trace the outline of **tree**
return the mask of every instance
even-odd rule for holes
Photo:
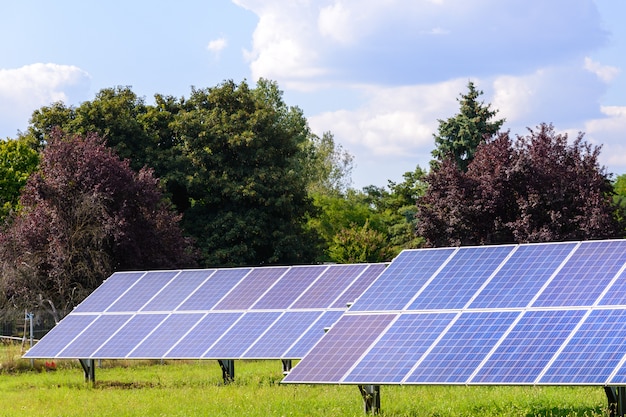
[[[612,238],[620,236],[621,231],[612,202],[613,189],[605,170],[598,163],[600,147],[593,147],[584,141],[582,132],[569,145],[567,134],[557,134],[552,125],[542,124],[535,130],[529,129],[529,134],[511,142],[508,132],[501,134],[496,138],[479,145],[474,159],[468,166],[467,172],[462,171],[451,158],[443,161],[442,165],[426,177],[429,187],[425,195],[418,200],[418,234],[426,238],[428,244],[432,246],[573,240]]]
[[[307,159],[305,164],[309,178],[309,194],[344,195],[351,186],[351,176],[353,165],[354,157],[341,146],[335,142],[334,137],[331,132],[325,132],[322,136],[312,135],[307,143]]]
[[[618,176],[614,182],[613,186],[615,194],[613,198],[613,202],[617,212],[618,219],[623,226],[626,227],[626,173]]]
[[[32,306],[43,303],[62,315],[79,302],[115,270],[122,270],[189,267],[195,264],[188,240],[184,239],[178,225],[179,218],[166,202],[151,171],[143,169],[138,174],[131,170],[127,160],[120,160],[111,149],[105,147],[103,139],[96,135],[65,135],[58,131],[53,131],[43,152],[39,171],[30,177],[21,196],[22,210],[9,227],[0,237],[5,291],[15,304]]]
[[[375,230],[370,229],[368,221],[361,227],[352,224],[352,227],[342,229],[333,239],[333,243],[329,249],[330,256],[335,262],[342,263],[385,262],[383,261],[390,261],[392,257],[396,255],[389,246],[385,235]]]
[[[478,146],[497,133],[506,119],[492,120],[497,115],[497,110],[491,110],[491,106],[477,100],[484,93],[476,88],[471,80],[468,84],[468,92],[457,100],[460,104],[460,113],[446,120],[438,120],[439,124],[438,133],[434,135],[436,147],[431,153],[436,160],[431,163],[435,167],[448,157],[452,157],[461,170],[465,171],[472,160]]]
[[[4,220],[10,214],[18,211],[20,193],[30,175],[36,170],[39,160],[39,154],[24,140],[9,140],[5,141],[0,141],[0,220]]]
[[[183,155],[188,164],[188,187],[191,204],[184,217],[184,229],[197,240],[206,265],[250,265],[286,263],[296,264],[312,262],[318,255],[318,241],[305,227],[306,219],[316,210],[307,194],[308,178],[305,171],[305,150],[310,131],[300,109],[286,106],[276,84],[262,79],[252,90],[245,81],[239,84],[228,81],[214,88],[193,90],[191,95],[175,118],[174,131],[184,144]]]

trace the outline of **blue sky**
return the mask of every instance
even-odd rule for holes
[[[259,76],[277,81],[288,105],[301,107],[314,133],[332,132],[340,145],[354,156],[353,186],[386,185],[388,180],[400,182],[404,172],[414,170],[417,165],[428,167],[438,121],[457,114],[459,94],[464,93],[469,79],[485,92],[483,96],[507,121],[503,127],[518,135],[543,122],[553,123],[556,129],[573,137],[581,130],[588,142],[602,146],[601,161],[609,173],[626,174],[626,30],[623,24],[626,2],[619,0],[232,0],[127,1],[87,2],[83,0],[7,0],[0,15],[0,133],[0,138],[11,138],[27,128],[31,111],[59,100],[73,106],[92,99],[101,88],[128,86],[150,104],[154,94],[188,96],[192,87],[212,87],[227,79],[255,83]]]

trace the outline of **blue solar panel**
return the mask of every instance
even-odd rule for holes
[[[454,309],[463,308],[477,291],[493,273],[514,248],[514,246],[493,246],[489,247],[474,247],[460,248],[456,254],[427,286],[410,306],[408,310],[443,309]]]
[[[328,308],[368,266],[365,264],[354,264],[350,265],[333,265],[323,272],[319,279],[309,288],[302,295],[291,307],[296,309],[303,308]]]
[[[203,311],[212,309],[227,293],[252,270],[248,268],[236,268],[234,269],[228,269],[218,270],[187,299],[177,310],[182,311]]]
[[[304,380],[314,383],[338,382],[354,363],[370,346],[395,317],[392,313],[384,315],[345,315],[336,323],[325,337],[321,339],[314,349],[307,354],[307,359],[297,364],[285,378],[284,382]],[[327,366],[319,366],[323,363]]]
[[[411,383],[465,383],[475,370],[511,325],[520,312],[506,312],[465,312],[460,317],[449,329],[441,339],[434,347],[422,360],[417,367],[404,382]]]
[[[413,297],[431,277],[446,261],[456,250],[449,248],[447,249],[428,249],[403,251],[357,301],[352,307],[352,311],[402,310]]]
[[[601,299],[598,305],[603,306],[613,306],[626,305],[626,271],[622,271],[617,277],[612,286],[608,290],[608,291]]]
[[[335,301],[331,307],[334,308],[345,308],[348,303],[354,303],[383,271],[388,265],[380,263],[381,264],[371,264]]]
[[[263,333],[267,329],[274,323],[281,313],[277,312],[248,312],[230,328],[209,350],[202,355],[203,358],[230,359],[235,359],[240,357]]]
[[[57,357],[72,358],[90,358],[93,353],[121,327],[133,316],[130,314],[122,314],[118,315],[105,315],[101,316],[90,326],[83,332],[71,343],[57,355]]]
[[[286,309],[312,284],[329,266],[294,266],[261,298],[253,306],[254,309]]]
[[[451,313],[438,314],[428,313],[426,314],[405,314],[400,317],[373,346],[353,370],[344,378],[344,382],[355,383],[374,380],[380,383],[400,383],[420,358],[448,325],[457,314]]]
[[[97,288],[93,293],[73,310],[73,312],[102,312],[106,309],[144,275],[144,272],[117,272],[104,281],[102,285]]]
[[[205,315],[202,313],[195,313],[191,314],[172,314],[165,320],[155,327],[153,332],[138,345],[128,356],[130,358],[159,358],[164,356],[174,345],[179,340]]]
[[[541,294],[533,305],[538,307],[549,306],[590,306],[594,304],[600,295],[622,267],[626,261],[626,240],[618,241],[604,241],[582,242],[567,262],[548,286]]]
[[[31,358],[53,358],[92,323],[99,317],[96,315],[69,315],[58,324],[25,354],[24,357]]]
[[[481,368],[471,382],[480,383],[518,383],[529,384],[534,382],[585,314],[585,310],[549,310],[547,311],[528,311],[515,326]]]
[[[626,310],[597,310],[592,312],[576,332],[540,380],[541,383],[568,383],[601,384],[608,383],[609,377],[626,353]],[[625,383],[626,379],[623,373],[610,383]]]
[[[161,272],[148,272],[132,287],[106,310],[108,312],[136,312],[145,304],[153,298],[179,271],[163,271]]]
[[[335,324],[343,314],[343,311],[327,311],[304,332],[286,352],[281,355],[282,358],[287,358],[296,359],[303,358],[306,354],[320,339],[324,334],[324,329],[328,328]]]
[[[324,312],[318,311],[300,311],[298,312],[285,312],[267,331],[262,337],[258,340],[246,351],[242,355],[243,358],[254,358],[258,359],[269,358],[279,358],[283,357],[283,353],[295,343]]]
[[[259,298],[264,293],[282,277],[289,268],[283,267],[277,267],[273,268],[259,268],[253,270],[214,308],[218,310],[241,310],[250,308]]]
[[[168,358],[177,358],[181,359],[192,358],[200,358],[204,352],[205,352],[244,314],[242,313],[209,313],[193,328],[182,338],[178,342],[165,356]]]
[[[536,244],[519,246],[517,249],[470,305],[469,308],[511,308],[526,307],[537,294],[542,287],[576,246],[576,243]]]
[[[209,276],[215,272],[214,270],[200,270],[196,271],[184,271],[177,275],[167,286],[165,290],[160,292],[146,305],[140,310],[145,311],[172,311],[191,295]]]
[[[124,358],[167,317],[167,314],[137,314],[129,321],[103,345],[97,351],[93,353],[92,357],[115,359],[120,359]]]

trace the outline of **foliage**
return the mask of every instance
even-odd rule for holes
[[[315,210],[307,194],[307,179],[303,166],[304,146],[309,134],[306,121],[299,109],[286,106],[276,84],[261,79],[254,90],[244,82],[238,85],[230,81],[214,88],[193,91],[189,99],[184,102],[175,122],[175,132],[184,144],[183,155],[188,164],[189,194],[192,202],[184,217],[184,229],[197,240],[206,265],[251,265],[285,263],[293,264],[308,263],[315,259],[317,246],[316,237],[305,230],[306,218]]]
[[[19,205],[19,195],[28,178],[37,168],[39,161],[39,153],[34,149],[24,140],[8,140],[6,141],[0,141],[0,222],[10,214],[18,211]]]
[[[435,169],[444,159],[451,157],[462,171],[466,171],[469,164],[472,160],[478,146],[486,140],[496,134],[504,122],[504,119],[490,121],[497,115],[497,110],[491,110],[490,104],[486,105],[476,100],[484,93],[476,88],[471,80],[468,84],[468,92],[457,99],[460,104],[460,113],[446,120],[439,120],[438,133],[434,135],[436,147],[431,153],[436,159],[432,164]]]
[[[434,246],[573,240],[610,238],[619,236],[621,232],[612,204],[612,187],[605,170],[597,163],[600,149],[584,142],[582,133],[569,145],[565,134],[557,134],[552,125],[541,124],[536,131],[529,129],[529,134],[512,142],[507,132],[479,146],[474,159],[469,165],[467,172],[462,171],[452,159],[444,160],[441,166],[426,177],[429,187],[425,195],[418,200],[418,234],[425,237],[429,245]]]
[[[309,178],[308,183],[309,194],[341,195],[345,194],[350,187],[351,183],[351,175],[354,157],[341,146],[335,142],[334,137],[331,132],[325,132],[321,138],[316,135],[310,135],[310,139],[307,144],[308,158],[305,165]]]
[[[361,227],[352,224],[352,227],[342,229],[333,237],[333,243],[329,249],[329,253],[332,260],[338,263],[350,263],[379,262],[390,261],[395,254],[388,245],[386,237],[383,233],[374,230],[369,227],[369,222],[367,222]]]
[[[613,186],[615,195],[613,197],[613,202],[616,209],[618,218],[621,224],[626,225],[626,173],[618,176],[614,182]]]
[[[179,219],[166,203],[151,170],[131,171],[128,161],[121,161],[95,133],[83,136],[62,135],[60,131],[53,131],[43,152],[39,171],[29,179],[21,198],[23,209],[1,237],[0,248],[4,264],[3,273],[5,294],[15,305],[32,307],[45,305],[61,316],[79,302],[115,270],[189,267],[194,264],[192,256],[187,251],[189,244],[183,237],[177,224]]]

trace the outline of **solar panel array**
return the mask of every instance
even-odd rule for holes
[[[408,250],[401,253],[283,381],[289,383],[324,383],[373,385],[404,384],[626,385],[626,240],[597,241],[472,247]]]
[[[112,275],[54,328],[26,353],[26,358],[141,359],[169,358],[174,359],[299,359],[324,335],[324,329],[337,321],[347,308],[347,303],[355,300],[385,269],[386,264],[354,264],[281,267],[241,268],[173,271],[121,272]]]

